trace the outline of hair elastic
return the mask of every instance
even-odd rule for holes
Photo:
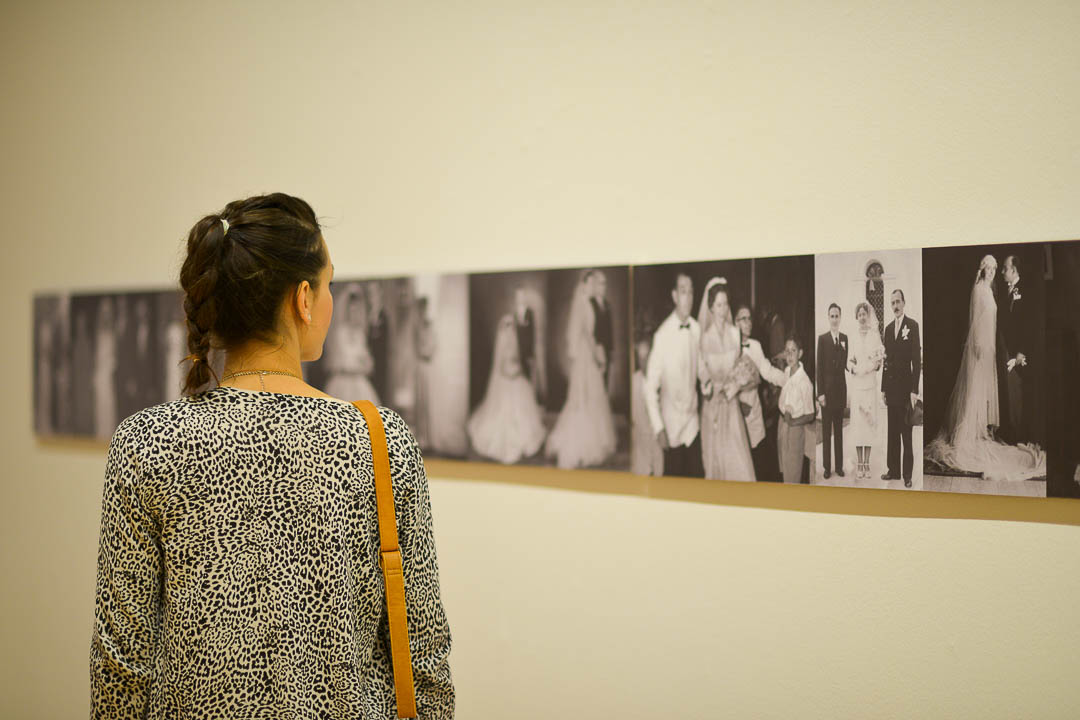
[[[228,231],[230,226],[228,222],[224,217],[220,218],[223,228],[223,237]]]

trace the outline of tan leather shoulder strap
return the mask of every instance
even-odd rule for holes
[[[415,718],[417,714],[407,626],[402,557],[398,540],[388,450],[383,423],[375,405],[369,401],[357,401],[353,403],[363,415],[367,424],[371,441],[380,542],[380,562],[384,578],[389,626],[392,662],[398,718]]]

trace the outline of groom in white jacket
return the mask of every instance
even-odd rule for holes
[[[699,431],[698,394],[698,374],[700,327],[697,321],[690,316],[693,305],[693,282],[688,274],[678,273],[671,293],[674,309],[655,332],[645,380],[645,400],[651,425],[664,454],[664,475],[703,478],[704,472]]]

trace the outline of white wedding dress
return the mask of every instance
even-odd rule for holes
[[[371,380],[375,362],[368,345],[366,328],[342,323],[336,326],[330,342],[326,344],[325,349],[329,377],[324,391],[334,397],[351,401],[358,400],[368,400],[377,405],[382,404],[378,393]]]
[[[981,473],[986,479],[1003,480],[1020,480],[1046,476],[1046,454],[1036,445],[1024,444],[1013,446],[999,442],[990,435],[989,426],[999,426],[998,376],[996,360],[996,304],[989,280],[979,277],[972,290],[969,313],[969,327],[959,371],[948,405],[946,416],[938,437],[926,447],[925,457],[942,465],[964,471]]]
[[[600,465],[615,453],[616,445],[614,421],[606,388],[600,353],[602,349],[595,340],[595,314],[582,281],[575,292],[567,332],[567,353],[570,361],[567,398],[546,444],[546,455],[556,458],[557,467],[568,469]]]
[[[541,409],[536,400],[532,384],[523,374],[519,357],[516,332],[512,314],[501,317],[497,331],[492,366],[484,398],[468,421],[467,432],[474,450],[480,454],[507,464],[515,463],[536,454],[543,444],[546,434]]]

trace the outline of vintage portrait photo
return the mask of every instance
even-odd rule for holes
[[[35,300],[34,384],[35,388],[35,428],[40,435],[61,435],[109,439],[122,420],[145,408],[180,396],[181,362],[186,354],[186,332],[178,291],[151,292],[38,296]]]
[[[812,256],[786,257],[643,266],[634,268],[633,472],[640,474],[668,475],[725,480],[806,482],[811,470],[813,406],[813,354],[806,351],[813,328],[814,269]]]
[[[365,399],[394,410],[409,424],[425,457],[465,457],[467,450],[465,427],[468,404],[469,376],[468,318],[469,314],[468,280],[466,275],[427,275],[397,278],[335,282],[333,290],[335,304],[334,317],[320,360],[305,365],[305,380],[333,396],[351,401]]]
[[[1023,244],[934,248],[923,251],[925,297],[932,302],[933,311],[926,319],[927,332],[925,489],[952,492],[1045,496],[1047,471],[1046,444],[1046,303],[1047,245]]]
[[[470,413],[467,428],[471,458],[498,462],[552,465],[562,468],[628,469],[629,463],[629,272],[627,267],[600,267],[470,275],[471,388]]]
[[[919,250],[880,251],[826,254],[816,255],[815,349],[817,360],[815,391],[819,420],[814,483],[826,485],[922,490],[922,386],[924,349],[922,256]]]

